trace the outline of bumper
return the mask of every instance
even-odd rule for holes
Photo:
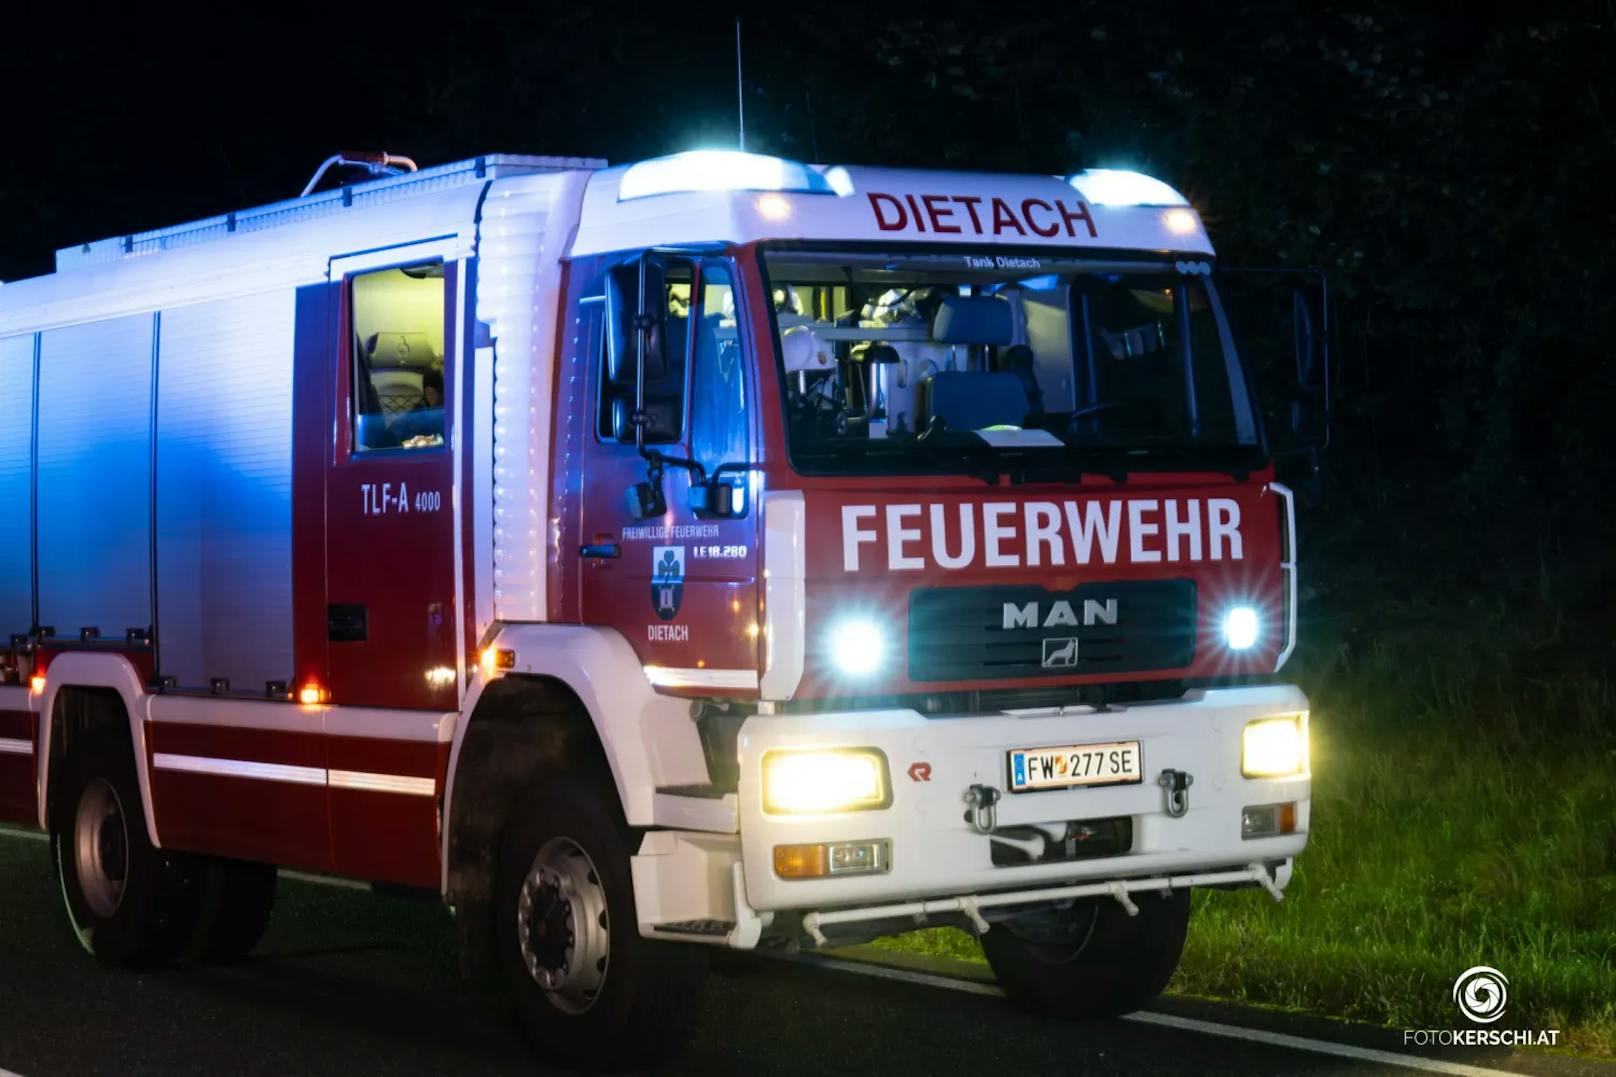
[[[1282,779],[1245,779],[1241,773],[1241,730],[1252,719],[1306,712],[1306,697],[1291,686],[1256,686],[1196,692],[1174,701],[1094,712],[1086,707],[934,718],[904,710],[757,717],[747,721],[740,737],[739,829],[744,901],[753,911],[803,911],[805,930],[841,923],[952,913],[974,921],[985,910],[1058,899],[1197,885],[1266,885],[1276,893],[1289,879],[1288,861],[1304,849],[1308,825],[1310,782],[1308,774]],[[878,748],[890,763],[891,804],[883,809],[800,816],[765,813],[761,799],[761,759],[770,749]],[[974,784],[1000,790],[993,826],[1059,829],[1073,821],[1125,818],[1131,821],[1132,847],[1118,855],[1007,866],[994,864],[994,838],[972,826],[965,794]],[[1007,752],[1014,748],[1133,740],[1141,741],[1144,781],[1130,784],[1012,794],[1007,791]],[[811,879],[784,879],[774,871],[774,848],[782,844],[888,841],[890,851],[885,872]],[[1244,807],[1295,802],[1295,833],[1254,839],[1241,837]],[[1175,818],[1155,777],[1166,769],[1192,774],[1186,812]],[[1272,873],[1258,865],[1287,865]]]

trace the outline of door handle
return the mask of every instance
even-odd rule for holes
[[[579,551],[580,556],[586,558],[617,558],[620,554],[620,547],[618,543],[612,542],[600,542],[580,546]]]

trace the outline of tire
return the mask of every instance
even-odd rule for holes
[[[52,811],[51,840],[54,859],[69,920],[82,946],[104,964],[140,966],[170,961],[184,952],[197,920],[195,862],[187,856],[166,854],[151,845],[129,742],[118,730],[92,730],[76,742],[64,762]]]
[[[1140,1010],[1161,995],[1177,966],[1183,950],[1190,913],[1190,896],[1187,890],[1164,894],[1138,893],[1133,898],[1139,909],[1138,917],[1129,917],[1125,909],[1111,898],[1088,899],[1054,919],[1039,921],[1036,932],[1011,922],[995,925],[980,938],[985,954],[1007,996],[1018,1006],[1030,1012],[1068,1019],[1112,1017]]]
[[[707,956],[698,946],[646,940],[639,935],[630,870],[631,833],[624,823],[608,779],[595,781],[560,773],[533,787],[519,802],[501,834],[493,909],[495,944],[500,970],[524,1030],[541,1056],[577,1069],[599,1072],[652,1067],[676,1055],[687,1042],[699,1010]]]
[[[206,963],[226,963],[240,959],[256,947],[268,927],[276,897],[277,873],[274,866],[219,858],[199,858],[194,883],[198,892],[198,918],[186,949],[188,959]]]

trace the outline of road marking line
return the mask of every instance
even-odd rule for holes
[[[8,827],[0,826],[0,836],[27,840],[48,841],[50,836],[45,832],[30,830],[15,829]],[[9,1076],[0,1071],[0,1077],[7,1077]]]
[[[1122,1019],[1140,1023],[1338,1056],[1357,1060],[1464,1077],[1522,1077],[1514,1072],[1445,1061],[1426,1057],[1356,1046],[1160,1013],[1143,1012],[1127,1015]]]
[[[8,1070],[0,1068],[0,1077],[20,1077],[20,1075]]]
[[[1280,1033],[1160,1013],[1142,1012],[1123,1016],[1126,1021],[1346,1058],[1361,1061],[1463,1077],[1522,1077],[1512,1071],[1494,1069]],[[830,958],[805,955],[795,959],[802,963],[878,978],[914,983],[983,996],[1003,996],[1003,990],[993,985],[932,974]]]

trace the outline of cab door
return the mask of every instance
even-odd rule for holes
[[[758,520],[754,505],[736,519],[701,518],[690,506],[691,471],[670,462],[659,467],[666,511],[639,519],[631,508],[631,488],[649,481],[653,468],[636,445],[632,417],[638,401],[633,332],[609,330],[612,318],[625,316],[618,305],[604,300],[610,277],[602,276],[595,296],[580,297],[600,309],[601,332],[586,335],[599,355],[588,364],[592,435],[582,439],[581,460],[579,610],[583,622],[614,627],[627,638],[656,686],[697,695],[745,694],[756,690],[759,665]],[[697,463],[710,476],[723,464],[722,479],[737,490],[735,505],[748,498],[756,410],[749,347],[733,264],[723,259],[658,256],[660,285],[646,312],[659,323],[664,361],[647,371],[643,388],[646,450]],[[632,263],[607,271],[633,274]]]
[[[333,265],[333,279],[341,278],[338,355],[329,425],[333,437],[326,478],[326,626],[328,681],[332,700],[339,705],[454,710],[457,704],[461,664],[457,636],[454,513],[455,378],[459,266],[438,256],[345,272]]]

